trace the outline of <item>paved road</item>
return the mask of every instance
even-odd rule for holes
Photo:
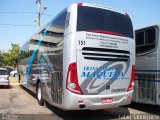
[[[18,120],[67,120],[101,120],[116,119],[120,119],[120,115],[122,118],[121,119],[127,118],[130,119],[134,117],[135,119],[151,117],[155,119],[160,119],[160,107],[155,106],[138,104],[134,103],[134,104],[128,106],[111,109],[94,111],[64,111],[57,109],[54,107],[45,108],[44,106],[39,106],[33,94],[26,90],[21,88],[17,85],[13,85],[9,88],[0,87],[0,120]],[[122,117],[124,116],[126,116],[127,117]],[[153,116],[148,116],[151,115]],[[9,118],[11,119],[6,119]]]

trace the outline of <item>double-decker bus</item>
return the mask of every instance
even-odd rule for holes
[[[45,100],[52,105],[67,110],[81,110],[88,109],[90,110],[111,108],[120,106],[130,104],[133,92],[135,60],[135,45],[134,34],[131,20],[128,14],[119,12],[102,6],[84,3],[80,3],[76,4],[73,4],[66,8],[45,26],[43,27],[35,34],[22,46],[18,56],[18,66],[19,80],[20,84],[37,95],[38,104],[43,105]]]

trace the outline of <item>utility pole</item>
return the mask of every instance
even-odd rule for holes
[[[40,22],[41,12],[40,14],[41,10],[41,0],[37,0],[36,2],[38,5],[38,17],[36,21],[37,25],[37,29],[41,28],[40,27]]]
[[[41,28],[40,27],[40,22],[41,20],[40,19],[43,13],[47,8],[47,6],[44,6],[42,13],[41,10],[41,0],[37,0],[36,3],[37,5],[38,3],[38,16],[36,20],[33,21],[36,22],[37,29]]]

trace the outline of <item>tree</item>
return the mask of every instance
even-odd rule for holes
[[[2,54],[0,54],[0,66],[3,66],[4,62],[4,58]]]
[[[14,67],[15,70],[16,67],[16,61],[18,54],[18,53],[20,49],[20,48],[19,44],[17,44],[11,43],[11,48],[8,52],[3,54],[3,63],[6,65]]]
[[[16,64],[16,60],[18,56],[18,51],[19,53],[20,48],[19,44],[15,44],[11,43],[11,50],[9,50],[10,52],[10,65],[14,67],[15,70]]]

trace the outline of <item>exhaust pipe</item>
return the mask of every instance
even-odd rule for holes
[[[80,103],[79,108],[84,109],[86,107],[85,104],[81,104]]]

